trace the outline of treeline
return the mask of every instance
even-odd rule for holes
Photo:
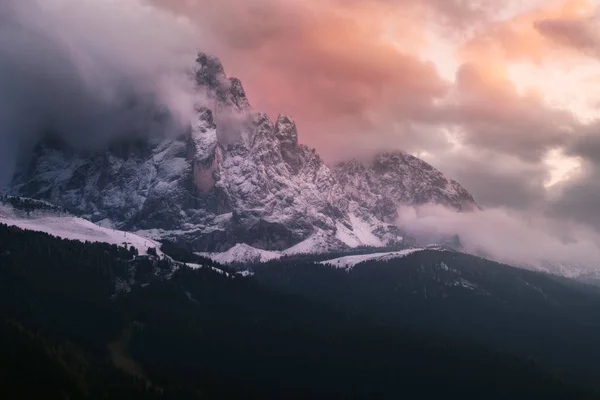
[[[15,208],[26,212],[30,212],[39,210],[46,211],[51,211],[61,213],[65,213],[69,212],[66,209],[47,202],[33,199],[11,196],[0,195],[0,204],[9,204]]]

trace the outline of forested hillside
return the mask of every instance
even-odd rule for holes
[[[542,366],[505,354],[439,336],[425,339],[335,304],[309,300],[263,287],[257,280],[206,267],[194,269],[165,260],[138,257],[126,248],[58,239],[48,235],[0,225],[0,326],[2,361],[0,393],[5,399],[32,395],[59,398],[261,398],[430,398],[442,396],[460,396],[464,398],[594,398],[594,394],[547,373]]]
[[[340,269],[306,260],[275,261],[254,267],[255,278],[264,285],[280,291],[327,303],[336,303],[341,307],[395,326],[412,329],[422,335],[434,331],[449,337],[458,337],[535,360],[554,369],[570,375],[584,383],[600,387],[600,368],[597,363],[600,353],[597,339],[600,335],[600,323],[596,317],[600,312],[600,289],[561,277],[512,267],[465,254],[451,251],[426,250],[413,253],[405,257],[381,261],[368,260],[347,269]]]

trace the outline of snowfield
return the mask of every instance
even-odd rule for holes
[[[290,255],[309,254],[320,254],[335,251],[339,251],[345,249],[344,243],[321,229],[317,228],[316,232],[303,241],[283,251],[282,254],[292,256]]]
[[[281,258],[283,256],[289,256],[303,254],[321,254],[333,251],[344,250],[344,244],[340,241],[322,230],[317,229],[317,231],[305,240],[283,251],[270,251],[256,248],[244,243],[239,243],[224,252],[202,253],[196,253],[199,255],[210,258],[222,264],[243,263],[262,263]]]
[[[47,233],[61,238],[81,241],[98,242],[113,244],[120,246],[126,245],[127,247],[134,246],[138,251],[140,255],[144,255],[148,254],[148,248],[156,248],[157,254],[161,255],[160,248],[160,244],[153,240],[128,232],[115,230],[99,226],[87,220],[70,215],[71,214],[39,210],[28,213],[14,208],[10,205],[0,203],[0,223],[29,230]]]
[[[336,227],[336,238],[342,242],[353,248],[363,245],[381,247],[385,245],[383,241],[372,233],[375,227],[367,222],[357,217],[354,213],[350,213],[349,218],[352,228],[351,230],[338,221]]]
[[[210,258],[215,261],[222,264],[243,263],[261,263],[280,258],[282,253],[272,251],[268,251],[255,248],[246,244],[240,243],[242,244],[237,244],[225,252],[217,253],[196,253],[199,255]]]
[[[320,262],[320,264],[329,265],[336,268],[349,270],[358,264],[367,261],[385,261],[398,258],[402,258],[416,252],[423,251],[426,249],[422,248],[412,248],[410,249],[405,249],[400,251],[368,254],[347,256]]]

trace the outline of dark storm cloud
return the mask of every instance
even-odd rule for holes
[[[549,198],[549,208],[553,215],[565,218],[569,218],[598,227],[600,227],[600,214],[597,209],[600,204],[600,124],[596,123],[587,127],[583,134],[573,139],[566,149],[567,154],[574,157],[578,157],[581,161],[581,166],[578,174],[552,188]]]
[[[123,2],[117,14],[116,2],[92,0],[86,2],[70,1],[31,1],[9,0],[0,3],[0,103],[1,107],[0,142],[2,149],[0,185],[9,178],[19,149],[25,149],[46,131],[52,130],[79,146],[98,146],[111,137],[137,131],[147,131],[156,128],[152,121],[155,113],[167,110],[180,122],[192,116],[193,100],[190,83],[180,78],[186,67],[191,67],[194,53],[188,46],[180,46],[179,40],[188,41],[191,46],[195,40],[184,24],[179,24],[172,16],[161,13],[136,1]]]
[[[547,170],[539,163],[520,160],[518,157],[482,150],[474,153],[457,151],[450,151],[432,161],[435,164],[449,175],[457,178],[460,183],[469,189],[476,198],[478,202],[486,207],[506,207],[519,210],[531,209],[544,203],[545,189],[543,184],[548,177]]]

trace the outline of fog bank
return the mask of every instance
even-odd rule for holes
[[[401,207],[397,224],[422,243],[438,243],[455,235],[459,236],[463,251],[513,265],[522,266],[542,267],[549,262],[589,270],[600,270],[600,237],[595,231],[577,223],[514,212],[499,208],[466,213],[457,213],[440,206],[429,205],[420,207]]]
[[[137,132],[176,129],[189,123],[194,113],[194,83],[185,76],[192,68],[201,35],[197,29],[184,19],[155,8],[140,0],[27,0],[5,0],[0,5],[0,128],[0,186],[9,179],[19,151],[24,151],[42,134],[49,131],[56,132],[76,146],[96,146],[115,136]],[[169,124],[157,123],[158,115],[170,114]]]

